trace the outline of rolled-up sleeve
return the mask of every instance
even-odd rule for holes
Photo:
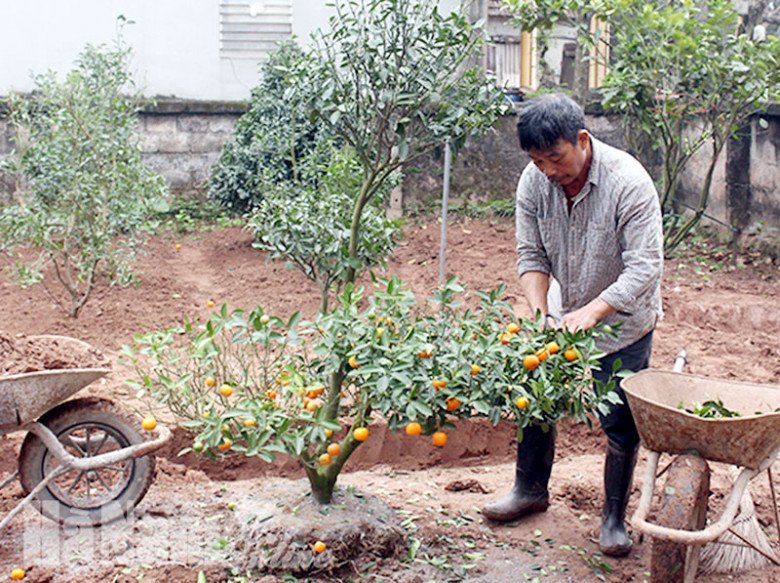
[[[537,220],[538,212],[538,205],[537,201],[540,193],[535,191],[534,181],[528,167],[523,173],[518,183],[516,194],[516,233],[517,255],[517,271],[520,276],[529,271],[538,271],[551,274],[551,264],[544,248]]]
[[[654,186],[649,178],[637,180],[627,187],[619,203],[620,207],[617,214],[620,219],[617,229],[624,269],[617,279],[602,292],[599,297],[620,312],[627,314],[646,307],[638,305],[638,298],[647,297],[647,291],[658,286],[662,275],[663,265],[663,236],[661,212],[657,194]]]

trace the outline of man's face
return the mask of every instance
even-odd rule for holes
[[[575,145],[561,137],[550,149],[530,149],[528,153],[536,166],[542,172],[552,181],[562,186],[568,186],[576,181],[589,161],[590,152],[589,135],[586,130],[580,130]]]

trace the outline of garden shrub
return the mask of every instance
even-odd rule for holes
[[[15,131],[13,155],[4,161],[2,170],[15,180],[14,202],[0,212],[0,247],[12,253],[17,245],[31,246],[40,253],[17,260],[17,273],[24,284],[45,282],[45,274],[52,274],[67,291],[68,299],[64,300],[47,285],[47,290],[54,301],[75,318],[89,297],[98,276],[105,275],[111,283],[127,284],[132,280],[131,264],[138,230],[152,213],[166,208],[164,179],[146,167],[142,161],[136,128],[141,96],[132,94],[134,88],[129,69],[130,51],[119,38],[114,47],[88,45],[62,82],[53,71],[34,76],[35,90],[30,96],[12,95],[8,99],[9,119]]]
[[[305,54],[294,41],[288,41],[279,47],[262,66],[260,83],[252,91],[249,110],[238,120],[233,137],[225,144],[219,159],[212,169],[208,195],[230,211],[241,213],[251,210],[260,203],[268,186],[278,183],[299,180],[301,166],[308,158],[319,159],[327,155],[335,140],[334,133],[319,121],[311,121],[305,104],[314,88],[301,81],[307,67]]]

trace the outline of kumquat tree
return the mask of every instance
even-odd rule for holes
[[[598,384],[590,376],[603,354],[595,346],[595,336],[612,331],[601,328],[586,333],[544,328],[539,321],[516,320],[500,289],[478,294],[482,300],[476,309],[463,309],[458,301],[463,289],[453,278],[432,296],[433,306],[421,306],[397,278],[384,281],[365,302],[362,289],[348,285],[339,297],[339,307],[306,323],[296,315],[286,321],[267,314],[259,307],[251,311],[220,309],[206,323],[135,336],[135,345],[124,347],[124,355],[138,373],[131,383],[143,395],[165,405],[196,435],[191,450],[221,457],[234,452],[271,461],[281,452],[297,458],[306,472],[314,499],[323,504],[330,503],[338,476],[352,453],[371,436],[370,424],[381,419],[393,430],[403,429],[408,435],[429,435],[434,445],[444,447],[455,420],[486,416],[493,423],[515,418],[520,440],[527,425],[552,425],[565,416],[587,420],[586,414],[617,400],[612,383]]]

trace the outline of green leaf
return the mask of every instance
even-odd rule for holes
[[[414,401],[411,403],[417,411],[424,417],[431,417],[433,414],[433,409],[426,404],[420,401]]]

